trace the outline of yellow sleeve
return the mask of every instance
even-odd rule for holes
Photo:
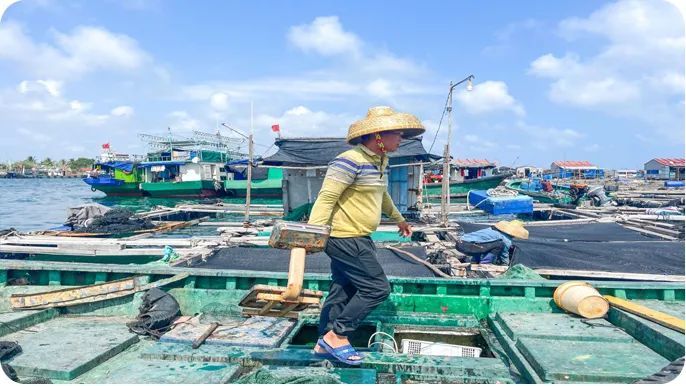
[[[349,184],[344,183],[330,178],[325,178],[322,187],[316,200],[312,208],[308,224],[319,225],[328,225],[329,223],[335,206],[342,193],[348,188]]]
[[[387,216],[398,223],[406,221],[405,219],[394,204],[388,192],[386,190],[383,195],[382,204],[382,212]]]

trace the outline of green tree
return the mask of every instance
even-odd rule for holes
[[[80,157],[76,159],[71,159],[68,164],[69,168],[73,170],[74,171],[76,171],[82,168],[91,168],[94,162],[94,159],[82,157]]]
[[[49,157],[45,159],[40,163],[41,166],[48,167],[53,167],[54,165],[54,163]]]

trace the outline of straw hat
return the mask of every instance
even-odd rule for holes
[[[347,142],[353,145],[360,143],[361,141],[360,137],[366,135],[386,131],[399,130],[403,130],[403,138],[411,138],[425,133],[425,128],[417,117],[411,114],[395,112],[392,108],[385,106],[377,106],[369,109],[366,117],[353,123],[349,128],[347,138]]]
[[[500,221],[493,226],[500,231],[512,237],[520,239],[528,239],[529,232],[523,226],[523,222],[518,220],[511,221]]]

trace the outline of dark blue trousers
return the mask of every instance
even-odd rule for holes
[[[370,237],[338,238],[331,237],[328,241],[325,251],[331,260],[332,283],[328,294],[323,305],[320,317],[319,331],[320,337],[332,329],[337,335],[347,336],[357,329],[359,325],[371,311],[388,298],[391,290],[387,277],[377,259],[375,246]]]

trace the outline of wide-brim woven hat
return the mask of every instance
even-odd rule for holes
[[[512,237],[520,239],[528,239],[529,233],[524,227],[522,222],[518,220],[511,221],[500,221],[493,226],[500,231]]]
[[[420,120],[413,114],[396,112],[391,108],[386,106],[377,106],[369,109],[366,117],[353,123],[349,128],[347,138],[347,142],[354,145],[361,142],[361,137],[365,135],[387,131],[398,130],[403,130],[403,138],[411,138],[423,134],[425,129]]]

